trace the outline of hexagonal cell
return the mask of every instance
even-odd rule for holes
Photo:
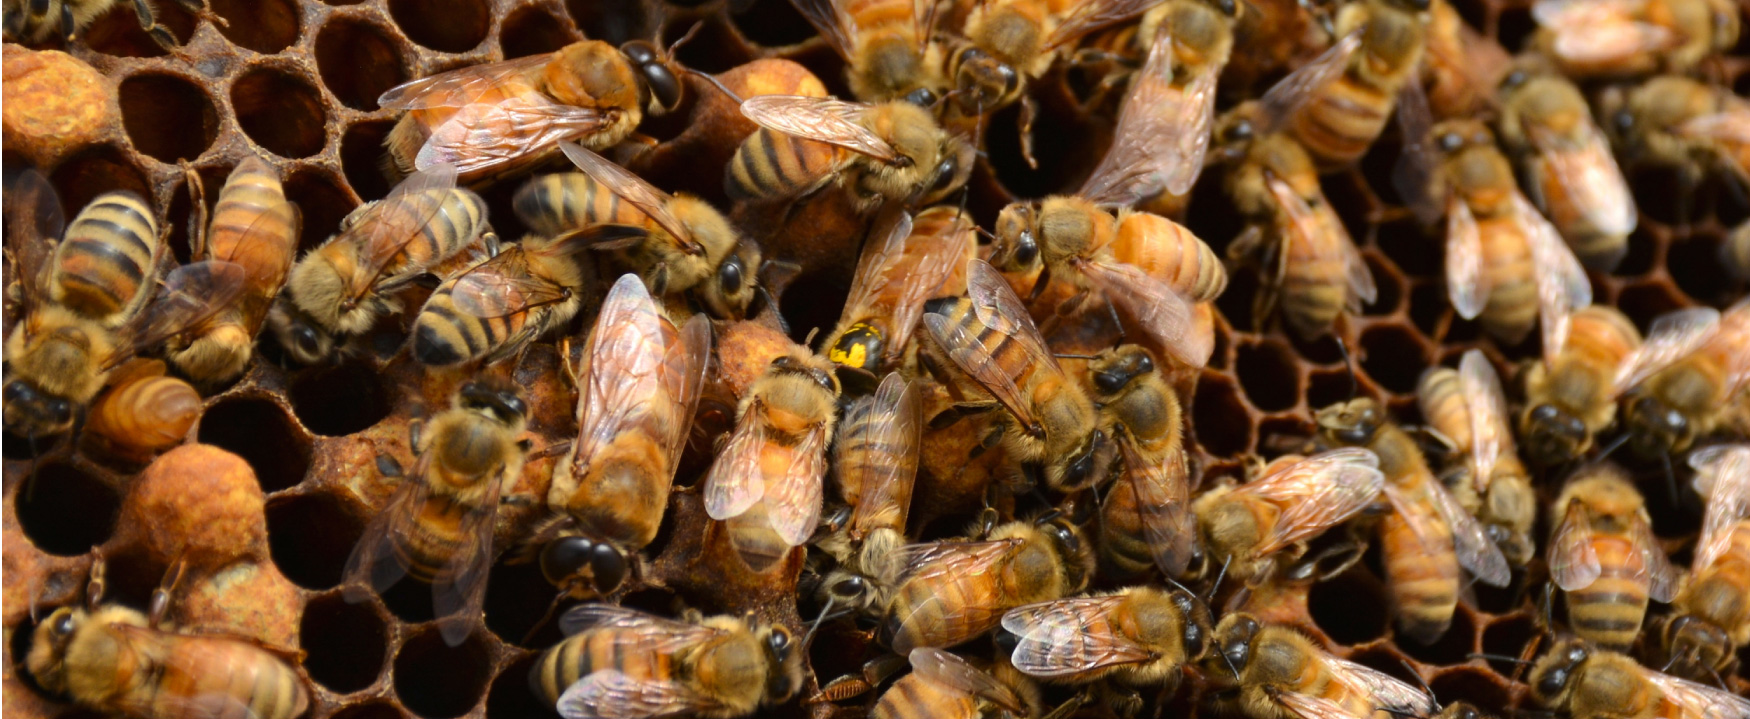
[[[179,264],[185,264],[191,260],[191,213],[194,208],[188,183],[181,181],[173,192],[167,212],[169,235],[166,243]],[[197,171],[205,192],[205,201],[209,221],[219,193],[232,168],[228,165],[203,167]]]
[[[1376,325],[1367,329],[1360,338],[1362,367],[1367,376],[1392,392],[1401,393],[1413,392],[1423,370],[1430,362],[1428,345],[1412,329],[1398,325]]]
[[[489,690],[486,705],[486,718],[491,719],[510,719],[524,717],[547,716],[553,712],[553,707],[537,696],[531,686],[530,675],[541,655],[531,654],[504,667],[493,681]]]
[[[1430,644],[1423,645],[1413,640],[1398,642],[1398,647],[1418,661],[1429,664],[1441,665],[1461,664],[1474,649],[1476,638],[1476,633],[1471,612],[1461,605],[1455,612],[1447,632]]]
[[[294,486],[303,481],[310,462],[310,449],[296,426],[280,407],[267,399],[227,399],[208,409],[201,419],[198,441],[225,449],[243,458],[254,471],[263,491],[269,493]]]
[[[1402,220],[1381,224],[1375,236],[1376,246],[1404,273],[1412,276],[1436,278],[1443,276],[1443,260],[1442,239],[1441,235],[1425,232],[1412,220]]]
[[[65,216],[68,222],[95,197],[105,192],[117,190],[131,191],[148,200],[152,199],[153,193],[144,173],[125,158],[121,152],[109,145],[100,145],[80,153],[61,164],[50,176],[51,183],[59,196]]]
[[[1710,238],[1692,237],[1685,241],[1674,242],[1668,247],[1667,266],[1680,269],[1672,274],[1672,278],[1683,293],[1699,301],[1717,306],[1725,306],[1743,295],[1733,292],[1735,280],[1728,275],[1727,266],[1720,261],[1721,242]]]
[[[270,549],[275,565],[289,580],[302,587],[321,590],[336,586],[341,580],[345,565],[363,529],[363,525],[349,512],[341,501],[326,493],[275,497],[268,504],[266,511]]]
[[[299,205],[302,218],[302,227],[299,242],[299,252],[308,251],[323,242],[337,231],[342,220],[354,206],[346,191],[334,183],[327,174],[311,170],[296,172],[284,181],[283,186],[287,198]]]
[[[1439,701],[1446,703],[1462,700],[1476,707],[1488,716],[1507,716],[1512,694],[1507,684],[1500,679],[1480,669],[1463,668],[1456,670],[1441,672],[1429,683]]]
[[[383,142],[395,123],[388,121],[365,121],[350,126],[343,136],[340,153],[342,167],[348,183],[356,195],[367,202],[387,196],[390,186],[382,172]]]
[[[307,157],[321,152],[326,142],[326,116],[321,95],[309,80],[284,69],[257,67],[240,76],[232,85],[231,94],[232,105],[244,133],[257,144],[272,153],[289,158]]]
[[[350,706],[338,711],[332,715],[332,719],[402,719],[405,715],[391,703],[383,702],[375,702]],[[336,0],[327,0],[334,3]]]
[[[1523,613],[1509,616],[1496,618],[1483,629],[1481,648],[1483,653],[1501,657],[1517,657],[1539,633],[1535,620]],[[1513,674],[1518,667],[1515,663],[1489,658],[1486,662],[1495,672],[1504,676]]]
[[[1444,284],[1435,282],[1425,282],[1413,286],[1410,292],[1409,316],[1416,329],[1424,335],[1436,341],[1443,341],[1448,317],[1451,307]]]
[[[1385,601],[1386,589],[1377,577],[1358,564],[1339,576],[1313,584],[1308,595],[1308,611],[1314,623],[1334,641],[1344,645],[1362,644],[1385,635],[1390,614]]]
[[[1314,412],[1324,407],[1349,400],[1359,395],[1364,396],[1372,394],[1359,384],[1350,372],[1344,371],[1315,371],[1310,376],[1306,395],[1307,407]]]
[[[1394,314],[1401,306],[1405,290],[1403,276],[1392,263],[1373,251],[1363,255],[1377,286],[1377,295],[1374,304],[1364,306],[1364,314],[1372,316],[1384,316]]]
[[[218,25],[220,32],[234,44],[260,53],[269,54],[280,52],[295,42],[299,35],[300,10],[292,0],[209,0],[211,9],[217,14],[228,21],[228,25]]]
[[[1411,686],[1419,686],[1420,680],[1413,670],[1405,665],[1403,656],[1390,645],[1376,645],[1356,652],[1349,657],[1350,660],[1386,674]]]
[[[676,58],[684,66],[712,73],[723,72],[752,60],[755,56],[726,24],[714,21],[704,21],[702,25],[690,41],[676,49]],[[689,32],[692,28],[674,24],[667,26],[663,40],[664,46],[674,46],[684,32]],[[831,88],[833,80],[822,77]]]
[[[1292,408],[1297,404],[1300,396],[1299,373],[1294,356],[1289,348],[1277,342],[1242,343],[1237,348],[1236,370],[1240,385],[1253,406],[1265,411],[1274,411]]]
[[[141,28],[132,4],[118,2],[106,13],[94,20],[83,32],[82,42],[91,49],[102,54],[125,57],[159,57],[169,54]],[[179,44],[188,42],[195,30],[196,18],[175,3],[161,3],[153,2],[150,6],[157,22],[168,27]]]
[[[1039,166],[1030,168],[1021,154],[1018,121],[1021,105],[1017,103],[991,116],[986,128],[986,146],[990,165],[1004,190],[1014,197],[1041,197],[1055,193],[1071,191],[1091,172],[1103,154],[1109,130],[1091,125],[1091,121],[1068,110],[1048,103],[1033,122],[1034,154]],[[1039,141],[1049,137],[1054,141]]]
[[[387,627],[375,610],[368,604],[349,604],[338,592],[314,598],[307,604],[300,622],[300,646],[305,652],[303,665],[315,682],[338,694],[350,693],[371,686],[383,670],[388,636]]]
[[[118,96],[124,127],[134,147],[144,154],[167,163],[196,158],[212,144],[218,133],[218,117],[211,100],[199,86],[180,76],[156,73],[142,73],[125,78],[119,85]]]
[[[806,41],[818,33],[788,0],[752,0],[744,11],[731,13],[731,21],[747,40],[769,48],[787,46]]]
[[[54,463],[37,466],[35,473],[15,495],[17,517],[26,537],[39,549],[50,554],[62,556],[77,556],[108,540],[113,533],[121,498],[115,489],[97,477],[69,464]]]
[[[578,35],[564,19],[557,17],[542,6],[530,5],[513,11],[504,21],[500,33],[500,42],[506,59],[522,57],[555,51],[579,39]]]
[[[1634,322],[1644,335],[1654,320],[1661,316],[1674,310],[1681,309],[1689,304],[1669,283],[1661,281],[1657,282],[1649,281],[1625,287],[1619,295],[1617,307]]]
[[[294,411],[300,422],[313,433],[326,436],[344,436],[370,427],[389,415],[393,407],[392,398],[379,373],[362,364],[350,363],[332,367],[314,368],[301,373],[293,382],[289,395]]]
[[[653,18],[650,14],[650,5],[640,0],[567,0],[565,4],[573,22],[586,38],[605,41],[616,46],[631,39],[651,37],[657,28],[659,18]]]
[[[491,568],[484,608],[487,629],[498,635],[505,643],[536,647],[549,646],[562,638],[556,623],[558,612],[548,615],[558,595],[557,588],[545,579],[536,562],[514,564],[501,562]]]
[[[1220,375],[1206,373],[1199,381],[1192,407],[1193,431],[1196,442],[1210,453],[1219,456],[1229,456],[1243,453],[1252,446],[1252,429],[1248,409],[1240,398],[1232,380]]]
[[[485,39],[491,27],[491,8],[486,0],[389,0],[388,7],[395,22],[409,40],[426,47],[443,52],[458,53],[473,49]]]
[[[324,25],[318,33],[315,48],[316,61],[323,84],[344,106],[371,112],[378,109],[377,99],[382,93],[408,80],[408,71],[394,44],[392,30],[380,26],[366,17],[337,17]]]
[[[1651,271],[1661,255],[1661,238],[1648,223],[1642,221],[1627,239],[1627,251],[1619,265],[1611,272],[1611,276],[1624,277],[1633,277],[1643,275]]]
[[[394,683],[396,694],[406,708],[423,717],[438,719],[461,716],[478,704],[492,675],[492,668],[486,645],[479,635],[472,636],[458,647],[448,647],[435,627],[428,627],[405,642],[394,660]]]

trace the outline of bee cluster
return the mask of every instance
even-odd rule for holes
[[[1723,0],[1252,0],[910,1],[193,0],[5,2],[6,337],[1,698],[9,716],[503,717],[806,716],[1232,716],[1322,719],[1551,712],[1579,717],[1750,718],[1750,311],[1750,126],[1742,4]]]

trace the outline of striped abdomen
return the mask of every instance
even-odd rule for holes
[[[1351,70],[1318,90],[1292,118],[1287,129],[1306,148],[1322,174],[1351,165],[1362,156],[1378,137],[1392,114],[1394,99],[1391,93],[1356,80]],[[1351,60],[1351,64],[1366,61],[1362,50]]]
[[[631,225],[657,231],[661,228],[646,214],[588,175],[580,172],[544,174],[532,180],[516,193],[513,199],[513,207],[518,216],[528,224],[532,232],[547,237],[555,237],[570,231],[602,224]]]
[[[368,215],[348,230],[349,236],[360,241],[369,241],[380,233],[401,250],[390,259],[377,277],[359,277],[354,280],[363,282],[380,281],[408,272],[420,272],[457,254],[478,240],[486,227],[487,210],[484,201],[476,194],[466,189],[449,188],[426,190],[405,195],[392,202],[379,202]],[[365,255],[370,257],[371,249],[367,246]]]
[[[1445,367],[1434,367],[1425,373],[1418,384],[1417,395],[1421,415],[1428,424],[1451,441],[1455,453],[1468,453],[1472,443],[1469,411],[1466,397],[1462,394],[1458,371]]]
[[[145,676],[116,680],[120,686],[132,686],[124,696],[118,698],[116,707],[138,717],[185,717],[189,719],[292,719],[303,713],[309,704],[308,692],[294,671],[276,656],[247,642],[211,637],[162,634],[158,640],[165,655],[160,658],[142,653],[132,655],[133,662],[124,668]],[[191,706],[206,710],[190,712]],[[215,701],[214,697],[224,697],[228,701]]]
[[[1479,317],[1480,324],[1490,334],[1510,344],[1518,344],[1531,330],[1539,319],[1535,272],[1528,244],[1520,223],[1510,214],[1491,217],[1478,216],[1477,221],[1482,247],[1481,276],[1490,288],[1487,304]]]
[[[1298,333],[1310,337],[1324,334],[1349,304],[1349,294],[1343,244],[1351,241],[1338,218],[1322,196],[1306,198],[1318,221],[1304,224],[1280,220],[1278,226],[1283,235],[1280,298],[1283,320]]]
[[[1182,295],[1199,302],[1214,300],[1226,287],[1227,275],[1221,260],[1208,245],[1182,225],[1154,214],[1128,211],[1120,216],[1116,236],[1110,248],[1115,259],[1142,269],[1151,276],[1165,281]]]
[[[245,296],[267,301],[277,295],[289,272],[296,252],[299,231],[296,207],[287,201],[277,174],[261,159],[251,156],[238,166],[227,180],[214,209],[207,237],[207,257],[239,264],[246,272]]]
[[[1645,576],[1636,577],[1643,571],[1642,557],[1634,542],[1625,536],[1600,532],[1595,530],[1589,543],[1597,557],[1601,570],[1597,579],[1587,587],[1567,592],[1566,597],[1571,626],[1579,636],[1598,645],[1618,651],[1627,651],[1639,633],[1648,604],[1649,582]]]
[[[1750,642],[1750,573],[1750,520],[1741,520],[1732,528],[1727,548],[1712,564],[1698,572],[1683,593],[1676,598],[1674,606],[1678,614],[1685,614],[1702,619],[1723,630],[1737,646]],[[1729,650],[1718,657],[1722,665],[1728,660]]]
[[[985,348],[989,352],[972,352],[967,360],[981,367],[993,366],[1026,394],[1033,373],[1041,369],[1015,335],[1023,331],[1020,322],[1031,322],[1030,318],[1017,318],[997,316],[995,325],[987,325],[979,319],[970,301],[963,298],[939,298],[925,302],[925,312],[945,315],[948,319],[946,333],[951,337],[957,327],[976,339],[976,344]],[[967,371],[967,375],[976,375],[971,371]]]
[[[1399,628],[1407,635],[1423,643],[1431,642],[1445,632],[1450,623],[1457,604],[1460,581],[1459,567],[1449,526],[1435,511],[1425,494],[1432,489],[1427,483],[1435,481],[1424,469],[1406,476],[1388,473],[1389,480],[1410,498],[1409,506],[1396,509],[1415,513],[1434,535],[1425,542],[1411,528],[1409,523],[1395,511],[1381,521],[1380,532],[1387,582],[1393,595]]]
[[[978,719],[982,716],[977,702],[971,694],[951,688],[913,673],[905,676],[894,682],[888,690],[882,694],[869,714],[875,719]]]
[[[52,300],[83,316],[112,327],[122,324],[135,315],[154,293],[152,285],[163,249],[155,216],[146,201],[132,192],[118,191],[99,195],[74,218],[56,252],[50,286]]]
[[[1596,435],[1615,421],[1616,407],[1610,395],[1616,369],[1641,343],[1640,335],[1628,318],[1610,306],[1592,305],[1576,312],[1571,318],[1569,335],[1561,352],[1552,363],[1548,381],[1536,392],[1528,385],[1528,405],[1553,404],[1583,419],[1590,433]]]
[[[413,355],[425,365],[448,366],[488,356],[511,342],[543,334],[555,324],[568,320],[577,307],[577,299],[529,307],[518,283],[529,279],[497,276],[497,265],[481,265],[447,281],[427,300],[417,317],[414,329]],[[523,308],[490,317],[476,316],[457,308],[452,294],[458,278],[482,273],[494,275],[485,281],[498,296],[486,299],[503,308]],[[518,246],[504,250],[508,252],[525,252]]]
[[[394,552],[399,563],[408,569],[408,575],[421,582],[430,583],[439,571],[451,564],[451,560],[469,538],[464,535],[464,519],[478,507],[458,500],[458,495],[433,492],[423,503],[404,505],[406,512],[395,518],[396,529],[391,535],[400,539],[394,545]]]
[[[500,105],[511,99],[540,93],[534,80],[522,73],[505,77],[484,81],[477,77],[465,86],[477,91],[467,97],[453,91],[446,104],[426,103],[427,107],[410,110],[398,121],[384,141],[386,153],[383,159],[384,169],[397,180],[415,173],[415,157],[435,129],[453,117],[464,105],[475,104]],[[512,129],[507,121],[504,127],[490,128],[512,140]]]
[[[132,377],[112,387],[92,405],[87,431],[103,438],[111,450],[131,459],[142,459],[159,450],[165,449],[181,442],[196,419],[200,416],[202,407],[199,394],[188,383],[172,377],[147,375]]]
[[[814,190],[835,176],[851,158],[851,151],[824,143],[800,138],[762,127],[742,142],[728,165],[725,188],[730,197],[737,200],[792,197]]]
[[[1147,542],[1143,517],[1138,506],[1138,496],[1131,481],[1121,476],[1111,484],[1107,496],[1102,500],[1100,528],[1100,557],[1103,570],[1124,578],[1137,577],[1150,571],[1155,565],[1153,554]]]
[[[530,676],[532,688],[551,706],[565,690],[580,679],[600,670],[615,670],[634,680],[675,678],[677,672],[672,654],[649,650],[652,642],[639,636],[648,630],[593,629],[569,637],[543,653]]]
[[[878,529],[885,528],[903,535],[918,459],[915,449],[908,452],[898,445],[883,438],[887,423],[896,421],[891,414],[877,411],[873,402],[860,401],[844,409],[834,456],[842,496],[854,509],[849,529],[855,537],[863,537]],[[864,484],[873,482],[882,482],[889,486],[879,489]],[[885,499],[876,506],[875,495]]]
[[[1006,571],[1006,564],[1025,548],[1016,548],[1006,557],[979,572],[961,573],[950,572],[915,577],[901,585],[889,606],[882,630],[896,651],[907,651],[915,647],[951,647],[985,633],[996,627],[1005,611],[1014,607],[1003,603],[998,585]]]

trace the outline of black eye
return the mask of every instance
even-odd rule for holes
[[[1252,123],[1248,120],[1240,120],[1231,130],[1231,136],[1235,139],[1243,140],[1252,137],[1254,130]]]
[[[1011,66],[1004,64],[999,67],[999,73],[1002,75],[1004,83],[1004,95],[1015,92],[1018,88],[1020,80],[1019,76]]]
[[[937,101],[937,96],[933,91],[927,88],[918,88],[905,95],[904,100],[909,103],[918,106],[927,108],[935,105]]]
[[[1559,693],[1568,682],[1568,668],[1553,668],[1539,680],[1538,691],[1545,697],[1552,697]]]
[[[932,191],[939,192],[947,190],[956,179],[958,159],[950,153],[936,168],[936,175]]]
[[[1452,152],[1459,149],[1463,146],[1464,142],[1462,137],[1455,133],[1448,133],[1442,135],[1439,139],[1439,144],[1442,150],[1448,152]]]
[[[47,404],[47,409],[51,417],[55,422],[60,423],[68,422],[72,419],[73,411],[72,404],[66,400],[62,399],[57,399]]]
[[[1054,539],[1070,553],[1075,553],[1079,551],[1080,547],[1080,540],[1078,535],[1068,527],[1058,524],[1052,524],[1049,529]]]
[[[788,631],[775,627],[768,638],[768,646],[775,657],[782,661],[788,658],[791,647],[791,638]]]
[[[1190,657],[1197,657],[1203,654],[1205,647],[1206,637],[1201,623],[1197,621],[1198,613],[1193,599],[1182,592],[1173,592],[1172,598],[1182,614],[1184,625],[1182,638],[1185,651]]]
[[[743,275],[744,269],[740,257],[732,257],[723,263],[718,269],[718,279],[720,290],[724,295],[733,295],[741,289],[744,279]]]
[[[319,353],[321,343],[320,338],[313,328],[301,325],[292,329],[291,334],[294,342],[299,350],[308,355],[315,355]]]
[[[1613,119],[1614,123],[1619,130],[1626,132],[1632,130],[1635,125],[1635,120],[1632,114],[1625,109],[1616,113]]]
[[[664,110],[672,110],[680,104],[682,89],[680,81],[661,63],[652,63],[641,66],[644,79],[658,107]]]
[[[1154,371],[1155,367],[1151,357],[1148,355],[1139,353],[1136,357],[1135,363],[1139,374],[1146,374]]]
[[[1024,265],[1030,265],[1035,261],[1038,255],[1038,246],[1031,231],[1023,231],[1018,238],[1015,253],[1016,259]]]
[[[1687,418],[1680,412],[1673,409],[1666,410],[1661,420],[1665,427],[1671,432],[1680,434],[1686,432],[1688,423]]]
[[[520,398],[514,395],[501,395],[499,399],[504,409],[516,417],[522,417],[527,415],[527,408],[525,402]]]
[[[604,594],[618,587],[623,581],[627,571],[627,561],[618,549],[604,542],[595,544],[590,556],[590,566],[596,588]]]
[[[1094,375],[1094,381],[1097,388],[1104,395],[1116,394],[1124,387],[1128,380],[1127,376],[1111,372],[1099,372]]]
[[[22,402],[27,401],[33,398],[35,393],[32,388],[21,381],[15,381],[5,384],[3,391],[3,399],[7,402]]]
[[[1337,436],[1340,441],[1346,444],[1354,445],[1365,444],[1370,440],[1371,433],[1365,425],[1355,425],[1338,431]]]
[[[70,635],[74,630],[76,624],[73,615],[69,612],[64,614],[52,625],[52,631],[57,635],[64,637]]]
[[[1218,0],[1217,5],[1218,9],[1225,15],[1232,17],[1236,15],[1237,11],[1237,3],[1233,0]]]
[[[620,48],[623,54],[635,64],[646,64],[658,60],[659,56],[655,49],[647,42],[639,40],[625,42]]]
[[[1526,72],[1519,70],[1509,74],[1502,83],[1503,87],[1510,88],[1516,88],[1525,83],[1530,78]]]
[[[867,590],[867,584],[863,577],[854,575],[834,583],[829,589],[830,593],[839,599],[851,599],[862,595]]]
[[[1097,447],[1104,441],[1104,433],[1097,429],[1091,436],[1089,441],[1078,457],[1073,460],[1067,468],[1065,478],[1066,487],[1081,487],[1087,482],[1094,471],[1096,462]]]
[[[560,538],[548,544],[543,550],[540,557],[540,566],[544,576],[552,583],[559,584],[578,573],[582,568],[590,563],[593,555],[595,543],[588,538],[575,536]]]

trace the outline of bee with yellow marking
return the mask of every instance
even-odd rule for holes
[[[1665,603],[1673,600],[1680,578],[1654,536],[1643,499],[1621,470],[1609,464],[1586,467],[1569,480],[1553,507],[1556,516],[1547,557],[1552,582],[1563,591],[1572,627],[1577,636],[1603,647],[1626,650],[1639,636],[1649,597]]]
[[[1478,349],[1465,352],[1458,369],[1432,367],[1420,378],[1417,393],[1422,415],[1432,427],[1451,441],[1453,451],[1464,458],[1464,464],[1451,488],[1461,505],[1481,522],[1492,541],[1496,543],[1511,566],[1524,567],[1536,549],[1531,534],[1539,505],[1526,469],[1517,456],[1505,395],[1494,369]]]
[[[344,570],[343,593],[348,602],[365,601],[371,591],[381,592],[408,576],[432,587],[434,611],[442,637],[449,646],[460,646],[480,625],[489,567],[494,559],[493,532],[502,495],[520,479],[529,442],[520,436],[526,425],[527,409],[518,389],[505,380],[486,378],[464,384],[453,399],[451,407],[425,422],[411,425],[410,442],[418,458],[410,476],[401,478],[400,487],[366,527]],[[390,459],[378,464],[399,470]]]
[[[135,358],[116,368],[107,379],[108,387],[93,401],[85,430],[87,436],[100,444],[106,455],[131,463],[143,463],[159,452],[181,443],[203,411],[200,395],[191,385],[179,379],[166,376],[164,362]]]
[[[1307,457],[1285,456],[1265,467],[1259,476],[1243,484],[1222,483],[1199,495],[1192,505],[1200,542],[1206,554],[1205,574],[1212,567],[1226,567],[1226,572],[1248,585],[1262,584],[1305,555],[1306,543],[1330,528],[1343,523],[1377,500],[1385,482],[1377,455],[1365,448],[1340,448]]]
[[[1668,658],[1664,670],[1698,681],[1719,680],[1737,663],[1736,650],[1750,642],[1750,605],[1744,601],[1750,590],[1750,445],[1741,444],[1707,447],[1691,453],[1687,462],[1697,471],[1696,487],[1707,503],[1689,580],[1673,600],[1673,614],[1664,622],[1658,636],[1659,647]]]
[[[1169,693],[1177,689],[1184,667],[1201,660],[1211,640],[1213,621],[1204,603],[1184,590],[1137,586],[1102,595],[1051,600],[1012,609],[1003,615],[998,645],[1021,673],[1053,683],[1086,683],[1108,678],[1133,687],[1159,686]]]
[[[846,63],[846,79],[854,95],[867,103],[901,99],[924,108],[932,105],[946,88],[941,48],[933,38],[934,8],[924,14],[920,4],[909,0],[792,0],[792,4],[820,33]]]
[[[1372,668],[1332,656],[1308,638],[1291,628],[1267,624],[1246,613],[1233,613],[1224,617],[1214,631],[1213,650],[1202,662],[1202,670],[1218,686],[1225,684],[1238,691],[1233,703],[1246,716],[1264,719],[1367,719],[1383,708],[1395,715],[1430,716],[1435,708],[1432,698],[1417,689]]]
[[[530,680],[540,698],[554,705],[564,719],[651,719],[682,714],[710,719],[730,719],[752,715],[758,708],[788,701],[802,684],[802,650],[787,627],[728,616],[689,616],[680,622],[613,605],[590,603],[569,609],[559,620],[567,638],[539,656]]]
[[[835,531],[817,543],[820,548],[838,561],[840,566],[828,573],[821,587],[828,603],[844,603],[863,613],[886,607],[885,589],[878,578],[895,574],[899,568],[890,566],[898,548],[906,543],[906,525],[917,468],[922,418],[919,390],[895,372],[886,376],[873,395],[855,401],[845,408],[833,457],[840,489],[849,511]]]
[[[1623,420],[1629,434],[1628,446],[1640,456],[1654,458],[1687,451],[1697,439],[1750,420],[1744,409],[1744,388],[1750,385],[1750,300],[1741,300],[1723,313],[1707,307],[1676,311],[1654,321],[1646,340],[1621,368],[1615,388],[1626,395]]]
[[[1530,44],[1554,61],[1566,76],[1588,78],[1649,74],[1653,72],[1688,73],[1709,57],[1727,51],[1737,42],[1740,26],[1738,6],[1728,0],[1538,0],[1532,6],[1532,15],[1540,28]]]
[[[1526,369],[1524,376],[1526,402],[1518,420],[1519,436],[1532,463],[1550,467],[1582,457],[1592,448],[1595,437],[1616,423],[1615,382],[1619,369],[1641,343],[1641,335],[1630,320],[1612,307],[1594,305],[1579,309],[1569,320],[1566,341],[1558,347],[1544,346],[1543,360]]]
[[[1631,657],[1592,646],[1584,640],[1569,640],[1554,647],[1533,666],[1527,681],[1533,696],[1544,706],[1577,719],[1743,719],[1750,717],[1750,701],[1726,691],[1698,684],[1641,666]]]
[[[922,212],[914,219],[897,210],[876,223],[863,252],[838,324],[824,342],[826,358],[850,374],[865,373],[871,377],[879,372],[897,368],[903,361],[926,300],[937,296],[956,271],[962,271],[975,249],[975,227],[969,217],[954,208],[938,206]]]
[[[1195,520],[1190,511],[1191,478],[1183,444],[1183,410],[1176,394],[1159,372],[1151,355],[1139,345],[1125,345],[1100,352],[1087,366],[1104,427],[1118,448],[1122,471],[1101,502],[1099,544],[1102,569],[1123,577],[1138,577],[1156,566],[1168,577],[1183,575],[1195,552]]]
[[[921,647],[911,650],[909,656],[912,672],[896,681],[876,702],[869,714],[876,719],[985,719],[990,716],[1022,719],[1038,715],[1040,699],[1037,687],[1010,667],[1000,663],[989,672],[979,670],[957,656],[936,648]]]
[[[414,357],[428,366],[453,366],[474,360],[486,365],[517,354],[535,340],[566,325],[579,311],[592,268],[584,254],[589,246],[587,235],[574,234],[551,238],[532,235],[448,279],[430,296],[415,320],[411,350]]]

